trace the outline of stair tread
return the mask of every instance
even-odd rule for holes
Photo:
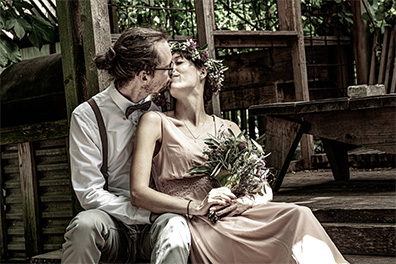
[[[382,195],[366,197],[360,196],[351,196],[337,195],[331,194],[329,195],[317,194],[315,195],[309,195],[299,196],[295,195],[283,196],[274,195],[274,201],[279,202],[291,202],[309,207],[312,209],[322,210],[327,209],[358,210],[374,210],[389,209],[396,210],[396,198],[391,198],[388,196]]]
[[[379,256],[367,255],[344,255],[344,257],[352,264],[394,264],[396,261],[396,257]]]

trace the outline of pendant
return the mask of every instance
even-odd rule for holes
[[[197,140],[195,138],[194,142],[197,143]]]

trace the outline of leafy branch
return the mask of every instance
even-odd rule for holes
[[[22,40],[26,39],[40,50],[46,42],[54,42],[54,26],[49,22],[43,18],[35,15],[32,13],[33,6],[26,2],[19,0],[0,0],[0,4],[1,8],[0,13],[0,27],[1,31],[0,40],[0,66],[5,67],[21,60],[21,56],[18,44]]]

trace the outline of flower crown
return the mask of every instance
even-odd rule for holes
[[[198,48],[196,42],[190,39],[183,42],[174,42],[170,44],[171,48],[173,52],[182,51],[190,53],[192,57],[192,61],[195,61],[199,60],[203,62],[207,70],[209,75],[215,83],[218,88],[222,87],[222,83],[224,80],[224,73],[229,67],[224,66],[221,60],[210,59],[208,51],[207,44],[202,47],[203,48]]]

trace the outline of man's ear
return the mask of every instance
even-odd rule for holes
[[[200,78],[201,80],[205,78],[206,78],[207,74],[207,69],[204,67],[203,66],[200,70]]]
[[[139,72],[138,77],[141,82],[146,82],[151,80],[151,75],[150,75],[144,70],[143,70]]]

